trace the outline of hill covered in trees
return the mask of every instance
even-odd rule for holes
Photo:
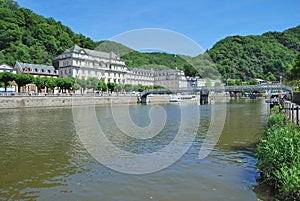
[[[300,51],[300,26],[281,32],[269,32],[256,36],[230,36],[216,43],[208,52],[213,61],[217,64],[217,68],[224,78],[235,78],[245,80],[250,77],[255,78],[260,78],[268,80],[279,80],[280,76],[286,77],[291,69],[296,56]]]
[[[0,63],[6,63],[12,65],[18,60],[27,63],[48,64],[52,64],[52,58],[63,52],[65,49],[69,48],[75,44],[77,44],[82,47],[93,49],[95,48],[95,42],[81,34],[75,34],[69,27],[62,25],[62,23],[57,21],[52,18],[45,18],[25,8],[20,8],[16,2],[11,0],[0,0],[0,55]]]
[[[251,78],[260,78],[268,80],[279,80],[280,76],[286,77],[293,67],[294,60],[296,56],[300,51],[300,26],[295,27],[282,32],[268,32],[262,35],[256,36],[230,36],[218,42],[209,50],[202,55],[195,57],[190,57],[183,55],[176,55],[159,52],[147,53],[138,52],[118,43],[107,41],[96,42],[80,34],[76,34],[68,27],[57,21],[52,18],[45,18],[25,8],[21,8],[14,0],[0,0],[0,63],[14,64],[16,60],[27,63],[46,64],[50,65],[54,57],[76,44],[84,48],[93,49],[109,52],[112,51],[120,55],[124,59],[127,66],[139,68],[154,69],[178,68],[184,71],[187,76],[217,77],[230,78],[243,80],[247,80]]]

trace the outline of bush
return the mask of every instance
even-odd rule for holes
[[[274,114],[270,116],[268,122],[268,126],[266,132],[266,136],[261,142],[258,146],[257,154],[258,160],[258,168],[261,174],[261,182],[265,183],[272,187],[278,194],[279,199],[290,200],[300,200],[300,128],[292,123],[285,123],[283,114]]]
[[[284,126],[282,125],[286,124],[285,117],[283,113],[278,113],[280,114],[275,113],[271,115],[270,116],[267,122],[267,128],[270,128],[274,126]]]

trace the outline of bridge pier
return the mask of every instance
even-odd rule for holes
[[[208,101],[209,91],[204,92],[206,91],[201,91],[200,94],[200,105],[208,104]]]
[[[140,100],[140,103],[146,104],[147,102],[147,96],[142,96]]]

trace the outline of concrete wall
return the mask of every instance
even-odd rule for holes
[[[10,97],[0,97],[0,109],[3,108],[12,108],[35,107],[45,107],[68,106],[76,105],[77,106],[82,105],[82,106],[86,105],[90,105],[94,104],[97,105],[112,104],[110,103],[117,104],[136,104],[137,102],[137,97],[133,96],[128,97],[124,96],[116,97],[118,96],[98,97],[50,97],[52,96],[44,97],[45,96],[37,97],[14,97],[8,96]]]

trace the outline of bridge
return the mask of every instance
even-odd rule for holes
[[[285,93],[290,93],[294,90],[292,89],[294,88],[282,85],[248,85],[244,86],[227,86],[221,87],[223,86],[217,87],[201,87],[170,89],[160,89],[146,90],[140,93],[141,102],[146,102],[146,99],[149,94],[165,94],[172,93],[172,94],[188,92],[189,93],[195,93],[200,92],[200,96],[202,94],[208,96],[209,92],[235,92],[233,93],[242,92],[249,92],[270,91],[279,91]]]

